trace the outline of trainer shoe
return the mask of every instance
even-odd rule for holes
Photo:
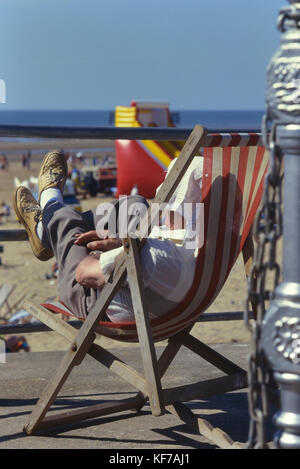
[[[39,194],[39,202],[42,191],[46,189],[54,187],[60,189],[62,193],[64,188],[68,173],[68,168],[66,160],[64,155],[60,150],[55,150],[46,154],[43,160],[40,170],[38,178]]]
[[[40,206],[27,187],[20,186],[14,191],[13,204],[16,215],[19,221],[23,224],[28,236],[33,253],[40,261],[46,261],[53,257],[54,255],[51,249],[44,247],[37,234],[37,226],[42,217],[42,211]]]

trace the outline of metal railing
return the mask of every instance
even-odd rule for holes
[[[0,125],[0,137],[42,138],[61,139],[95,139],[116,140],[120,139],[131,140],[155,140],[159,141],[170,140],[186,140],[193,129],[192,128],[150,127],[78,127],[56,126],[35,126],[13,125]],[[239,129],[224,130],[220,129],[208,129],[208,134],[203,146],[210,144],[210,137],[215,134],[256,134],[261,132],[257,129],[246,129],[241,128]]]
[[[52,331],[49,327],[42,323],[33,323],[15,324],[0,324],[0,335],[5,335],[20,334],[38,332],[43,332]],[[203,322],[230,321],[243,320],[244,311],[235,311],[233,312],[207,313],[201,316],[197,319],[197,322]],[[77,329],[78,329],[82,326],[83,322],[79,320],[74,320],[67,323]]]

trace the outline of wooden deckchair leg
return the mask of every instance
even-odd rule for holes
[[[156,416],[162,415],[164,411],[163,397],[154,344],[150,324],[149,318],[145,311],[144,288],[142,278],[142,273],[139,258],[138,240],[131,238],[124,239],[124,247],[126,255],[126,262],[128,278],[135,317],[140,346],[145,377],[148,387],[148,393],[152,414]]]
[[[80,363],[88,351],[94,340],[95,336],[94,332],[99,322],[107,307],[121,283],[127,270],[123,269],[119,269],[112,283],[106,284],[102,292],[99,310],[99,301],[96,302],[79,331],[74,341],[64,356],[55,374],[49,382],[43,393],[42,393],[38,402],[33,410],[28,423],[24,427],[25,434],[32,434],[39,426],[63,385],[73,368]]]
[[[91,346],[88,352],[90,356],[91,356],[104,366],[108,368],[118,376],[122,378],[143,393],[147,394],[147,386],[144,377],[113,354],[97,344],[98,338],[95,341]],[[61,335],[67,340],[72,343],[76,340],[77,330],[67,322],[62,320],[42,306],[25,300],[24,304],[24,308],[33,316]]]
[[[170,338],[169,337],[168,343],[164,350],[160,356],[158,362],[158,367],[160,375],[161,379],[162,378],[182,346],[183,342],[179,340],[178,340],[177,336],[178,334],[175,335]],[[193,328],[194,324],[193,324],[188,327],[181,332],[186,333],[188,334],[191,330]]]

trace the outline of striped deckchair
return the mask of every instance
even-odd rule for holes
[[[202,396],[246,387],[246,372],[192,336],[190,330],[199,317],[211,304],[219,294],[239,254],[243,251],[245,263],[252,255],[250,231],[262,194],[264,177],[267,170],[268,156],[257,135],[206,135],[205,129],[196,125],[177,160],[154,200],[159,203],[168,201],[193,157],[201,151],[203,158],[202,202],[204,206],[204,245],[198,252],[193,284],[183,300],[174,311],[151,321],[145,311],[139,260],[139,250],[144,241],[140,243],[134,237],[124,240],[124,251],[113,274],[108,280],[99,299],[77,334],[71,326],[47,311],[58,312],[68,315],[77,315],[60,303],[46,304],[41,307],[27,305],[31,313],[70,340],[72,344],[64,359],[59,372],[48,385],[25,428],[26,433],[31,434],[39,428],[66,422],[64,416],[43,418],[74,365],[81,361],[87,352],[103,364],[138,388],[139,394],[129,402],[125,400],[122,406],[119,401],[110,405],[110,412],[141,407],[148,398],[154,416],[163,414],[166,405],[178,415],[182,415],[182,408],[178,409],[177,401],[186,401],[194,398],[196,390]],[[202,382],[190,384],[185,393],[161,389],[161,378],[173,360],[182,344],[206,359],[228,375],[205,383],[205,394]],[[144,376],[139,375],[135,370],[130,372],[128,366],[95,343],[96,332],[114,339],[131,342],[139,341],[144,369]],[[136,322],[114,323],[101,320],[109,303],[127,274],[131,292]],[[105,410],[98,407],[82,412],[75,411],[73,421],[107,413],[107,404]],[[157,362],[154,343],[168,338],[166,349]],[[72,421],[69,412],[67,422]]]

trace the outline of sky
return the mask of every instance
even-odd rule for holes
[[[0,109],[40,110],[44,109],[111,110],[117,105],[129,105],[132,99],[156,100],[169,102],[172,110],[259,110],[265,107],[265,86],[266,68],[280,41],[280,34],[276,28],[277,16],[280,8],[289,5],[285,0],[0,0],[0,83],[5,84],[5,103],[0,101]]]

